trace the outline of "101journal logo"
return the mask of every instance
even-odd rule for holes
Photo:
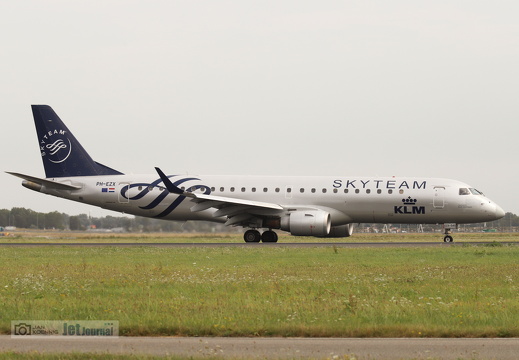
[[[54,320],[19,320],[11,322],[11,336],[16,337],[41,336],[57,336],[104,337],[118,337],[119,333],[119,322],[112,320],[70,320],[66,321]]]

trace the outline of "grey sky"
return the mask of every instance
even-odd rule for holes
[[[155,165],[170,173],[215,174],[320,175],[357,176],[362,175],[444,177],[464,181],[483,191],[507,211],[519,213],[517,182],[519,172],[516,160],[518,152],[519,2],[515,1],[91,1],[0,1],[1,65],[0,74],[2,170],[44,176],[30,104],[50,104],[95,160],[126,173],[152,173]],[[22,188],[19,179],[3,173],[0,197],[0,208],[27,207],[39,211],[61,211],[73,214],[90,212],[94,216],[113,214],[96,208],[46,196]]]

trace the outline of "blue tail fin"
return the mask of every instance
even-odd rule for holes
[[[47,178],[83,176],[110,175],[122,175],[122,173],[94,161],[84,149],[50,106],[44,105],[32,105],[32,109],[44,167]]]

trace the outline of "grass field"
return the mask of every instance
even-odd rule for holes
[[[234,248],[230,247],[209,248],[103,247],[81,248],[59,247],[28,248],[20,247],[4,247],[0,253],[0,304],[0,333],[9,334],[11,320],[119,320],[121,335],[255,336],[422,337],[502,337],[519,336],[519,246],[495,243],[490,245],[423,248],[342,248],[334,247],[296,248],[279,246]],[[485,240],[511,239],[501,234],[484,234]],[[191,239],[177,238],[177,242],[189,242]]]

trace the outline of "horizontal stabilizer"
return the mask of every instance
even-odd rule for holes
[[[47,179],[43,179],[31,176],[18,173],[10,172],[5,172],[7,173],[31,182],[42,185],[49,189],[66,190],[78,190],[82,187],[73,185],[61,183],[53,181]]]

